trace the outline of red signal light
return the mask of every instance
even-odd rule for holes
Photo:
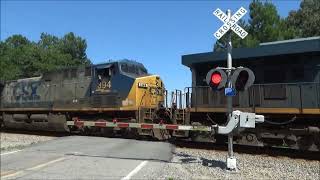
[[[220,83],[222,81],[222,77],[220,73],[213,73],[211,76],[211,82],[216,85]]]
[[[225,72],[221,69],[217,68],[213,69],[211,69],[207,74],[205,79],[207,84],[211,87],[211,89],[215,91],[216,90],[220,90],[224,87],[225,87],[227,80],[227,76]]]

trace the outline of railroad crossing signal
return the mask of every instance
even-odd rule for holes
[[[228,15],[218,8],[212,13],[223,22],[225,23],[214,33],[214,36],[218,39],[220,39],[225,33],[231,29],[233,31],[240,37],[243,39],[249,34],[242,28],[237,24],[237,20],[238,22],[247,12],[247,10],[242,7],[230,18],[228,18]]]
[[[242,67],[240,67],[235,69],[230,78],[231,85],[232,86],[225,89],[225,94],[228,96],[232,96],[236,95],[234,90],[239,91],[244,91],[248,89],[249,87],[253,85],[255,78],[254,73],[250,69]],[[228,79],[228,77],[226,73],[223,69],[219,68],[214,68],[216,69],[212,69],[207,73],[206,77],[206,81],[207,83],[211,88],[211,89],[216,91],[220,90],[225,87],[226,87]]]
[[[244,91],[248,89],[253,83],[255,78],[253,73],[250,69],[241,67],[237,68],[232,68],[232,52],[231,33],[228,33],[227,52],[227,68],[218,68],[210,70],[207,74],[206,79],[207,84],[214,90],[219,90],[226,86],[225,90],[225,94],[227,97],[227,114],[228,122],[226,126],[217,126],[221,129],[220,133],[222,133],[222,130],[228,129],[231,131],[227,131],[228,137],[228,154],[226,163],[229,170],[233,171],[237,171],[236,164],[236,159],[233,153],[233,131],[234,127],[232,125],[231,130],[228,127],[233,124],[237,124],[237,120],[238,116],[233,116],[234,113],[232,105],[232,96],[236,96],[236,91]],[[247,12],[242,6],[235,14],[231,16],[231,12],[229,9],[226,14],[218,8],[212,13],[225,23],[213,34],[218,40],[231,29],[233,31],[240,37],[243,39],[249,34],[245,30],[240,27],[237,23]],[[226,72],[222,70],[226,70]]]
[[[225,87],[227,80],[227,76],[225,72],[221,69],[215,68],[216,69],[212,69],[207,73],[206,77],[206,81],[209,86],[214,90],[220,90]]]

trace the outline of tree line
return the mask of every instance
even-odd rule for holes
[[[46,33],[41,33],[39,41],[35,42],[29,40],[25,37],[21,35],[12,35],[5,40],[0,42],[0,80],[9,80],[39,76],[43,73],[64,67],[84,65],[92,64],[86,55],[87,41],[71,32],[60,38]]]
[[[255,47],[259,45],[259,43],[283,40],[306,37],[320,36],[320,0],[302,0],[299,9],[290,11],[287,17],[281,18],[274,4],[270,1],[253,0],[249,6],[249,18],[247,21],[239,20],[239,25],[248,32],[247,38],[242,39],[236,35],[232,35],[232,45],[234,48],[243,47]],[[223,36],[214,46],[214,51],[219,51],[226,50],[220,46],[225,46],[227,36]]]

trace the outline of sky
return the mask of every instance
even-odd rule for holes
[[[114,60],[121,59],[132,59],[137,61],[143,63],[150,73],[160,75],[164,82],[168,90],[181,89],[185,87],[191,86],[191,73],[189,69],[181,64],[181,55],[207,52],[211,51],[216,40],[213,34],[223,23],[212,14],[215,9],[219,8],[224,11],[228,9],[234,12],[241,6],[248,10],[250,1],[243,0],[205,1],[201,0],[195,1],[132,1],[128,0],[124,1],[59,1],[39,0],[33,1],[1,0],[1,32],[0,37],[2,41],[14,34],[21,34],[33,41],[38,41],[42,32],[52,34],[60,37],[69,32],[73,32],[87,41],[87,57],[95,64],[105,62],[110,59]],[[300,0],[278,0],[273,2],[276,6],[281,17],[287,17],[289,10],[297,10],[300,4]],[[248,20],[248,12],[243,18]]]

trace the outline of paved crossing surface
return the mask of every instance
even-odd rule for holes
[[[173,148],[170,144],[162,142],[142,141],[127,139],[97,137],[75,136],[68,136],[37,144],[16,152],[1,155],[1,179],[131,179],[158,178],[153,176],[146,171],[150,170],[150,173],[157,171],[161,171],[165,164],[171,160]]]

